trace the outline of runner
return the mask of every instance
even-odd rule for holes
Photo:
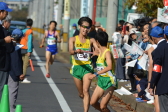
[[[55,21],[50,21],[49,30],[47,31],[46,29],[44,36],[43,40],[42,38],[42,43],[40,47],[43,47],[44,46],[44,42],[47,37],[47,41],[46,54],[46,70],[47,72],[46,77],[49,78],[50,78],[49,68],[49,64],[50,64],[52,65],[54,61],[55,57],[57,53],[57,43],[60,43],[61,42],[60,39],[59,33],[55,30],[57,25],[57,22]]]
[[[69,40],[69,51],[72,56],[72,61],[73,67],[72,65],[71,73],[73,77],[77,88],[79,93],[79,97],[82,98],[83,98],[84,108],[84,112],[88,112],[89,108],[90,95],[89,94],[89,89],[91,82],[91,81],[89,78],[90,74],[91,76],[93,72],[93,69],[91,65],[90,57],[90,53],[89,55],[88,51],[91,51],[91,45],[93,45],[93,47],[97,49],[97,47],[95,39],[91,38],[90,39],[87,35],[92,25],[92,21],[90,18],[86,17],[83,17],[79,19],[78,23],[80,30],[79,35],[75,36],[76,37],[71,37]]]
[[[110,112],[110,111],[107,107],[107,105],[109,101],[112,96],[113,92],[116,87],[116,79],[115,77],[112,73],[112,63],[115,63],[113,62],[112,61],[112,56],[110,51],[107,47],[108,38],[108,34],[105,32],[98,32],[95,38],[97,42],[97,46],[98,46],[100,51],[97,61],[97,70],[98,72],[93,74],[91,77],[90,75],[90,79],[92,79],[97,76],[98,78],[97,86],[96,87],[91,98],[90,104],[95,108],[100,111],[103,112]],[[101,97],[102,97],[102,99],[100,103],[98,102]]]

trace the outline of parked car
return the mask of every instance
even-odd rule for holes
[[[26,22],[20,21],[11,21],[11,24],[9,30],[11,32],[15,29],[17,28],[22,30],[26,28]]]

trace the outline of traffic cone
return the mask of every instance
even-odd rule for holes
[[[10,112],[9,98],[9,96],[8,85],[4,85],[3,91],[1,99],[1,103],[0,107],[1,105],[0,112]]]
[[[22,112],[22,106],[21,105],[17,105],[16,108],[15,112]]]

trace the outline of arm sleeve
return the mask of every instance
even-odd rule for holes
[[[5,44],[5,40],[4,39],[0,39],[0,46],[4,46]]]
[[[12,53],[15,49],[15,45],[14,47],[13,42],[9,43],[7,43],[5,44],[6,48],[6,52],[8,53]]]
[[[140,84],[141,90],[138,94],[138,97],[140,97],[146,93],[145,91],[146,87],[145,88],[145,83],[142,83]]]
[[[162,51],[164,50],[157,50],[157,55],[155,52],[155,58],[153,58],[153,62],[154,66],[153,68],[151,81],[150,88],[154,89],[155,86],[161,74],[162,62],[162,56],[164,52]]]
[[[31,33],[28,37],[28,45],[27,43],[28,47],[27,52],[32,52],[33,46],[33,37]]]

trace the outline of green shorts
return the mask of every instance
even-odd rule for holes
[[[92,73],[93,73],[93,67],[90,65],[76,65],[72,66],[72,73],[71,71],[72,76],[80,80],[82,80],[85,74]]]
[[[111,83],[110,77],[106,77],[98,76],[98,80],[97,85],[104,90],[107,90],[109,87],[113,86],[112,81]]]

